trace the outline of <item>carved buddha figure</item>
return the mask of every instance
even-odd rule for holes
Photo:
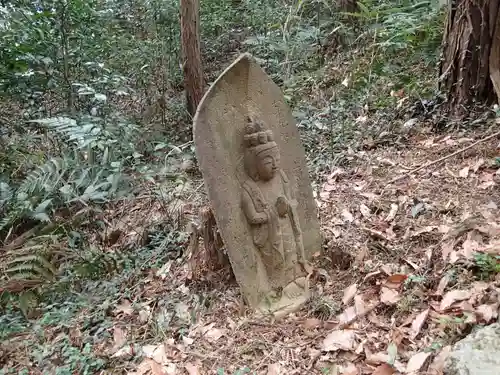
[[[274,140],[272,131],[264,129],[262,123],[250,121],[245,130],[244,140],[245,148],[245,168],[248,178],[243,182],[242,203],[242,208],[251,227],[253,242],[256,248],[256,252],[262,259],[271,288],[275,291],[282,289],[283,294],[290,298],[303,293],[304,279],[298,263],[305,261],[305,257],[301,231],[298,216],[296,212],[296,204],[288,177],[280,167],[280,155],[278,145]]]

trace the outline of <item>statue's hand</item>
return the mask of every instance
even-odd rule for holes
[[[264,224],[268,222],[268,219],[267,214],[263,213],[261,213],[254,216],[250,219],[249,220],[252,225],[259,225]]]
[[[289,203],[285,196],[279,196],[276,202],[276,208],[279,216],[281,217],[285,217],[287,214],[289,210]]]

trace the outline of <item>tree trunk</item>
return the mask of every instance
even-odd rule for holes
[[[500,52],[499,30],[496,26],[499,22],[499,6],[500,0],[450,0],[448,14],[443,41],[443,53],[440,68],[440,88],[447,96],[446,109],[451,116],[460,118],[466,116],[471,105],[478,104],[492,104],[497,98],[494,87],[500,88],[500,77],[498,56]]]
[[[187,108],[190,115],[194,116],[197,107],[202,98],[204,89],[204,84],[201,60],[199,29],[199,0],[180,0],[180,14],[181,36],[181,43],[183,64],[182,65],[184,77],[184,87],[186,92]]]
[[[344,12],[353,13],[358,11],[359,9],[358,4],[356,0],[340,0],[337,2],[339,10],[343,11]]]

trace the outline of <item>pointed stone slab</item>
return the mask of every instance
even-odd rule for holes
[[[270,288],[269,281],[266,277],[266,266],[255,249],[250,225],[242,209],[242,185],[246,177],[244,165],[245,146],[243,141],[249,116],[261,120],[272,133],[279,148],[281,168],[288,178],[291,187],[295,193],[296,210],[300,225],[306,259],[310,260],[312,255],[321,250],[321,240],[316,205],[314,201],[304,153],[296,124],[279,88],[249,54],[242,54],[218,77],[203,98],[194,117],[194,139],[197,157],[220,232],[227,249],[233,270],[247,303],[253,308],[257,308]],[[287,310],[283,299],[278,305]]]

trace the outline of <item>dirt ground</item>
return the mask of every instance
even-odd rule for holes
[[[408,143],[375,148],[359,152],[346,151],[344,168],[333,168],[316,194],[324,240],[323,252],[314,255],[313,297],[301,311],[278,321],[256,320],[244,306],[237,286],[224,271],[193,273],[188,263],[173,263],[167,276],[152,272],[140,297],[134,301],[123,300],[116,309],[115,342],[122,334],[137,337],[145,333],[144,310],[158,293],[166,293],[172,298],[185,301],[177,305],[170,331],[163,338],[141,347],[145,359],[130,374],[316,374],[441,374],[444,359],[452,344],[467,334],[478,324],[488,324],[498,319],[500,232],[498,183],[500,179],[495,158],[498,154],[499,139],[495,136],[462,152],[453,154],[492,134],[492,130],[475,131],[443,135],[423,131],[411,137]],[[115,349],[115,358],[132,355],[130,345]],[[412,171],[431,162],[450,155],[443,161]],[[202,299],[187,298],[193,294],[206,296]]]

